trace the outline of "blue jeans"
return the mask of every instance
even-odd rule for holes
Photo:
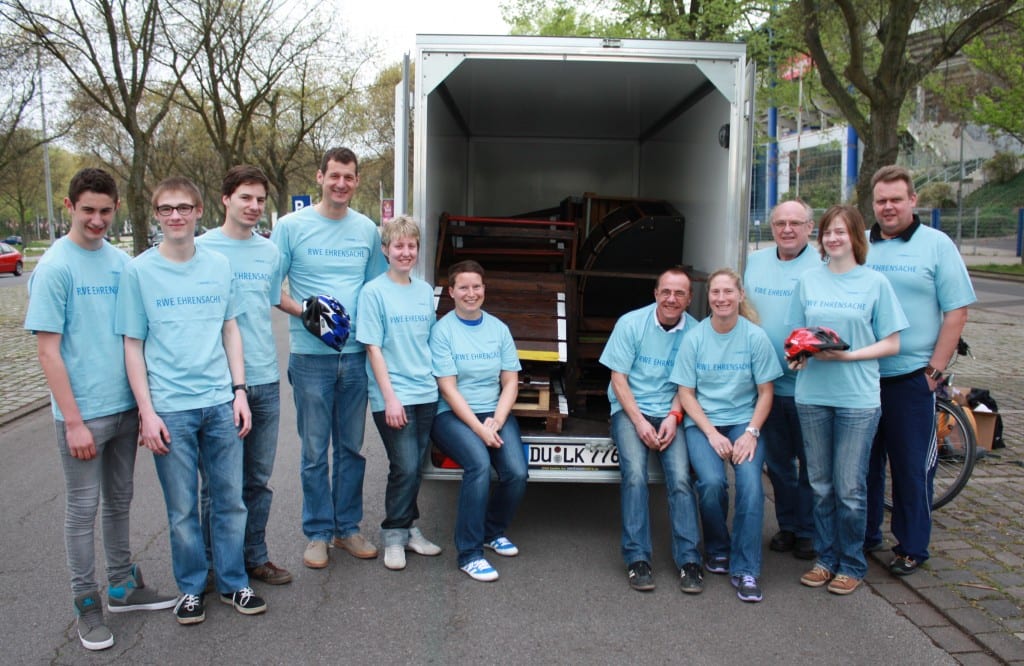
[[[794,397],[775,395],[771,410],[761,429],[768,475],[774,491],[776,519],[780,530],[794,533],[797,537],[810,538],[814,533],[813,505],[814,501],[808,477],[808,466],[800,423]]]
[[[882,542],[886,464],[887,458],[892,476],[893,506],[890,526],[897,542],[893,549],[896,554],[908,556],[921,563],[928,559],[932,520],[931,505],[937,460],[935,397],[922,372],[894,381],[881,381],[881,396],[882,414],[872,447],[868,476],[868,517],[864,542],[871,544]]]
[[[683,430],[678,428],[673,442],[663,452],[653,452],[640,440],[635,427],[625,412],[620,411],[611,416],[612,436],[618,449],[621,477],[621,500],[622,522],[621,551],[626,565],[641,560],[650,562],[652,554],[648,483],[648,457],[652,454],[659,457],[665,477],[672,533],[672,555],[677,569],[688,563],[700,563],[698,517],[695,497],[690,482],[689,460]],[[660,427],[662,419],[643,415],[655,429]]]
[[[366,461],[361,453],[367,408],[367,378],[365,364],[365,352],[338,355],[291,354],[289,358],[288,377],[293,389],[298,433],[301,440],[301,478],[303,494],[302,523],[304,535],[311,540],[331,541],[332,535],[343,538],[358,532],[363,513],[363,481]],[[329,467],[328,451],[333,441],[333,456]]]
[[[436,415],[430,437],[440,449],[463,468],[455,532],[455,543],[458,553],[458,565],[462,566],[483,556],[483,544],[504,535],[524,495],[528,477],[527,463],[516,418],[510,415],[499,433],[504,442],[501,448],[490,448],[462,421],[450,410]],[[488,500],[490,486],[490,470],[492,466],[497,474],[498,484]],[[482,421],[493,414],[481,413],[476,416]]]
[[[373,412],[373,418],[386,450],[389,462],[389,471],[385,495],[385,518],[381,525],[381,538],[384,546],[408,544],[409,529],[419,516],[417,498],[421,480],[421,465],[430,442],[430,433],[437,407],[437,402],[405,406],[407,423],[402,429],[393,429],[386,424],[384,411]]]
[[[805,441],[811,486],[814,493],[815,545],[819,564],[833,573],[846,575],[856,579],[863,579],[867,572],[867,563],[863,552],[865,527],[867,520],[867,471],[871,445],[881,412],[880,408],[857,409],[797,404]]]
[[[211,507],[210,525],[213,536],[212,553],[218,592],[233,592],[249,585],[243,558],[246,512],[242,497],[243,445],[233,421],[232,402],[210,407],[159,414],[170,433],[169,452],[164,455],[154,455],[155,466],[164,494],[169,524],[173,570],[179,590],[184,594],[201,594],[205,588],[208,565],[200,522],[198,476],[201,464],[209,480]]]
[[[247,397],[252,416],[252,428],[243,441],[243,498],[247,511],[244,550],[244,561],[247,568],[254,568],[270,560],[265,537],[273,493],[269,484],[276,456],[280,415],[279,381],[248,387]],[[208,558],[210,555],[210,500],[207,475],[201,470],[201,519]]]
[[[765,454],[763,441],[759,440],[752,460],[733,466],[736,486],[735,509],[733,520],[733,532],[731,540],[727,523],[729,504],[729,491],[725,463],[712,448],[708,439],[696,426],[689,426],[685,430],[688,454],[697,476],[697,487],[703,530],[706,558],[730,557],[730,575],[760,576],[762,553],[761,537],[764,507],[764,496],[762,482],[762,470]],[[733,441],[743,435],[747,423],[717,427],[718,431]]]
[[[87,461],[72,457],[68,450],[65,422],[55,422],[57,441],[64,475],[66,495],[64,533],[72,593],[76,596],[97,591],[94,538],[96,517],[102,495],[102,533],[108,583],[117,584],[132,578],[131,561],[129,512],[133,494],[133,479],[138,437],[138,411],[132,410],[87,420],[84,424],[93,436],[97,456]]]

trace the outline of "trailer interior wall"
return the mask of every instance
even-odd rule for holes
[[[731,151],[720,146],[718,140],[719,129],[729,117],[731,107],[718,92],[709,95],[644,144],[641,149],[639,197],[667,199],[684,215],[686,223],[682,262],[704,272],[710,272],[722,266],[736,266],[737,244],[734,239],[736,229],[735,220],[727,220],[730,198],[736,195],[730,192],[729,162]]]
[[[468,209],[468,140],[446,106],[440,103],[426,105],[426,132],[419,133],[416,139],[430,146],[428,151],[425,144],[416,148],[426,156],[425,167],[430,176],[426,212],[415,212],[424,228],[423,238],[436,240],[438,219],[442,213],[465,214]],[[433,269],[436,253],[435,242],[422,243],[417,272],[423,274],[428,281],[434,283]],[[421,173],[419,183],[425,181]]]

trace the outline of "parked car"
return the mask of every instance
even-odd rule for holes
[[[23,237],[18,235],[11,235],[7,237],[1,242],[11,245],[16,245],[24,247]]]
[[[6,242],[0,242],[0,273],[11,273],[17,277],[23,273],[23,254]]]

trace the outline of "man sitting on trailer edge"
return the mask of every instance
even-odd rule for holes
[[[697,594],[703,591],[696,501],[690,482],[690,466],[682,429],[678,427],[683,418],[676,385],[669,380],[682,338],[697,326],[697,321],[685,311],[692,299],[690,279],[682,267],[673,267],[659,275],[654,292],[655,303],[625,314],[617,322],[599,361],[612,371],[608,394],[611,405],[611,433],[619,453],[621,476],[622,537],[621,547],[630,586],[638,591],[649,591],[655,588],[651,564],[652,553],[648,496],[648,454],[653,451],[659,456],[665,477],[672,533],[672,555],[680,574],[680,588],[684,593]]]

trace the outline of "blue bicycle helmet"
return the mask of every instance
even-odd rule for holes
[[[332,296],[323,294],[304,299],[301,319],[305,328],[330,347],[340,352],[349,337],[351,325],[350,318],[342,304]]]

